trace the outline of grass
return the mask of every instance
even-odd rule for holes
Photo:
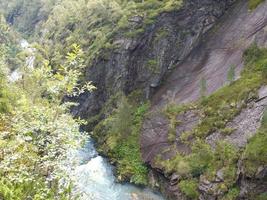
[[[228,191],[228,193],[221,199],[224,200],[236,200],[239,195],[240,190],[239,189],[239,188],[234,187],[232,188]]]
[[[179,183],[179,187],[180,189],[188,198],[193,199],[198,199],[199,195],[198,188],[198,183],[196,179],[193,179],[189,180],[183,180]]]
[[[169,119],[170,125],[169,123],[168,140],[170,142],[174,142],[176,138],[176,127],[180,125],[181,123],[181,121],[177,120],[177,116],[185,111],[188,111],[189,109],[193,109],[189,106],[191,105],[177,105],[173,103],[169,104],[168,104],[163,111],[163,114]]]
[[[198,179],[202,175],[207,179],[211,181],[215,180],[217,171],[221,170],[223,174],[224,180],[218,187],[227,188],[231,188],[235,181],[235,174],[237,169],[236,165],[238,157],[238,152],[236,148],[229,144],[225,142],[219,142],[215,150],[212,150],[210,146],[201,140],[197,140],[192,147],[192,153],[188,155],[182,155],[178,153],[172,158],[168,160],[163,160],[158,156],[157,163],[162,166],[167,173],[175,173],[181,176],[183,180],[193,179],[191,178]]]
[[[262,127],[256,135],[252,138],[250,140],[247,146],[246,147],[243,160],[244,160],[245,172],[247,176],[252,177],[256,174],[259,167],[262,166],[266,166],[267,164],[267,133],[267,129]]]
[[[147,61],[147,67],[152,73],[156,74],[160,74],[160,68],[161,70],[160,65],[157,59],[151,59]]]
[[[169,136],[172,143],[176,138],[175,131],[179,123],[177,123],[177,115],[182,113],[191,109],[199,113],[200,121],[198,125],[191,131],[182,134],[181,139],[191,146],[192,153],[185,155],[178,153],[170,159],[166,160],[162,160],[160,156],[157,159],[157,163],[164,168],[165,172],[170,173],[175,173],[181,176],[182,180],[179,185],[182,192],[191,199],[197,198],[197,194],[196,185],[200,176],[210,181],[215,181],[218,171],[222,172],[223,179],[214,190],[224,193],[223,200],[234,200],[240,191],[235,186],[236,182],[237,162],[241,157],[244,159],[245,172],[247,176],[253,177],[257,171],[259,166],[267,166],[267,152],[266,148],[267,144],[267,114],[264,115],[262,125],[258,132],[249,142],[245,149],[239,149],[224,141],[220,141],[214,150],[205,142],[205,138],[212,133],[218,131],[225,135],[229,135],[235,130],[225,125],[232,120],[240,113],[242,109],[246,107],[248,102],[257,98],[257,92],[260,87],[267,83],[267,49],[260,49],[254,44],[244,52],[245,67],[241,74],[241,78],[231,83],[220,89],[213,94],[204,98],[192,105],[182,105],[182,106],[171,104],[164,109],[164,113],[170,121],[170,127]]]
[[[198,111],[200,118],[200,122],[193,130],[182,134],[181,139],[186,142],[193,137],[205,138],[212,133],[218,131],[225,135],[231,134],[235,129],[226,128],[226,124],[239,114],[242,109],[246,107],[248,101],[257,98],[257,92],[260,86],[267,83],[267,49],[260,49],[254,44],[244,52],[244,59],[246,63],[245,69],[241,72],[241,78],[220,89],[208,97],[203,97],[200,101],[190,105],[177,105],[171,104],[167,106],[164,112],[170,122],[169,138],[173,141],[175,140],[175,130],[178,124],[176,119],[179,114],[190,109]]]
[[[257,98],[257,92],[261,85],[266,84],[267,56],[267,49],[259,49],[257,46],[253,45],[244,53],[244,59],[246,62],[245,68],[241,74],[241,78],[234,82],[220,89],[210,96],[203,99],[197,106],[202,112],[202,116],[200,124],[193,130],[193,134],[198,137],[203,138],[216,131],[219,131],[223,133],[228,134],[233,130],[226,129],[226,124],[230,121],[237,115],[238,115],[243,108],[246,107],[248,101]]]
[[[256,8],[257,6],[263,2],[265,1],[263,0],[249,0],[249,9],[252,10]]]

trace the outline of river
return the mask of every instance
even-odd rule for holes
[[[91,139],[89,139],[85,145],[77,150],[69,150],[67,158],[67,162],[65,164],[64,169],[72,179],[74,184],[74,189],[73,193],[80,195],[80,200],[162,200],[164,199],[159,193],[155,193],[151,190],[147,188],[141,188],[136,186],[132,184],[125,184],[117,183],[114,174],[114,167],[105,159],[98,154]],[[34,68],[35,55],[34,55],[35,49],[31,47],[29,43],[25,40],[21,40],[20,44],[22,49],[27,52],[27,56],[25,62],[25,64],[29,71]],[[9,74],[9,81],[14,82],[22,78],[19,68]]]
[[[70,152],[69,159],[77,161],[76,166],[75,164],[70,168],[68,172],[74,181],[74,193],[80,194],[82,200],[163,200],[164,198],[159,194],[154,192],[147,188],[141,188],[131,184],[125,184],[117,183],[114,174],[113,175],[114,167],[109,164],[107,160],[100,156],[98,154],[94,147],[93,141],[89,140],[84,147],[78,150]]]

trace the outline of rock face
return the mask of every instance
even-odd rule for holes
[[[254,42],[261,46],[266,47],[266,42],[267,34],[266,30],[267,24],[267,6],[266,2],[252,12],[248,12],[247,1],[239,1],[220,19],[215,27],[204,36],[202,40],[178,66],[173,70],[171,75],[165,80],[163,85],[156,91],[152,98],[152,106],[149,117],[144,122],[141,140],[141,148],[143,159],[152,167],[160,171],[160,167],[154,161],[159,152],[164,159],[168,159],[168,154],[160,152],[168,151],[171,145],[168,141],[168,124],[162,115],[158,114],[157,110],[170,102],[178,104],[191,102],[196,100],[201,96],[200,85],[201,80],[205,77],[207,85],[207,93],[210,94],[225,84],[227,80],[227,72],[231,64],[235,66],[239,75],[243,65],[243,60],[242,56],[245,49]],[[230,123],[229,127],[236,128],[232,135],[227,136],[228,141],[232,142],[236,147],[244,147],[248,139],[254,135],[259,127],[264,110],[265,92],[264,87],[259,94],[260,98],[258,102],[254,102]],[[200,185],[201,196],[200,199],[216,199],[221,194],[210,194],[206,192],[216,187],[217,182],[206,182],[203,180]],[[178,187],[173,191],[173,182],[170,177],[166,177],[168,184],[163,186],[163,192],[177,194],[172,199],[182,199]],[[213,139],[216,141],[223,139],[219,133],[215,133]],[[244,177],[244,188],[253,183],[247,183]],[[176,149],[182,148],[178,141],[176,142]],[[219,171],[217,175],[218,180],[222,177]],[[239,124],[237,127],[233,124]],[[160,122],[161,126],[157,126]],[[265,174],[263,169],[262,174]]]
[[[160,187],[167,197],[174,199],[186,199],[177,186],[180,178],[176,175],[164,174],[163,170],[154,161],[159,152],[163,152],[165,159],[176,153],[169,149],[173,146],[168,142],[168,121],[162,114],[156,111],[169,102],[180,103],[186,103],[196,100],[200,97],[199,83],[203,78],[207,78],[207,93],[211,93],[225,84],[227,71],[231,65],[235,66],[239,73],[243,66],[242,56],[245,49],[255,41],[262,46],[267,46],[267,35],[265,27],[267,26],[267,2],[253,12],[248,12],[247,1],[221,0],[185,0],[183,7],[178,11],[162,13],[151,25],[147,25],[143,33],[129,37],[118,34],[113,41],[114,48],[97,58],[92,65],[87,67],[86,74],[86,79],[91,80],[98,89],[93,93],[83,95],[79,97],[80,106],[73,110],[74,114],[84,118],[88,118],[98,114],[103,107],[116,93],[121,91],[127,95],[136,90],[141,90],[146,98],[152,100],[151,114],[144,123],[141,138],[142,159],[151,167],[150,180],[152,186]],[[228,139],[241,148],[250,136],[250,131],[243,135],[242,131],[247,128],[247,119],[253,119],[253,132],[257,129],[263,113],[263,106],[257,107],[257,101],[252,107],[245,110],[234,120],[242,125]],[[216,183],[201,180],[199,189],[202,193],[199,199],[218,199],[209,193],[223,177],[222,172],[218,170]],[[189,112],[180,117],[183,122],[183,130],[176,130],[177,138],[180,133],[191,129],[197,124],[198,116],[193,113]],[[144,22],[142,16],[135,16],[128,20],[132,25],[132,31],[141,27]],[[241,182],[244,197],[250,188],[251,182],[247,183],[245,176]],[[189,148],[176,141],[176,149],[187,152]],[[266,177],[266,169],[259,169],[259,177]],[[217,134],[210,140],[219,140],[221,136]],[[241,142],[240,135],[243,137]]]
[[[147,25],[143,33],[129,37],[118,34],[113,41],[114,49],[95,60],[92,66],[88,66],[86,73],[86,78],[94,83],[98,90],[91,94],[85,94],[79,97],[80,106],[72,112],[84,118],[96,115],[111,96],[120,91],[128,94],[137,89],[142,90],[146,98],[150,98],[155,91],[169,72],[170,74],[174,68],[186,58],[193,48],[197,46],[202,37],[215,23],[225,12],[235,0],[205,0],[201,1],[197,0],[185,0],[182,8],[178,11],[163,13],[156,19],[153,24]],[[135,16],[128,21],[132,23],[133,31],[139,28],[144,23],[142,17]]]

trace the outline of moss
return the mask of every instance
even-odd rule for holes
[[[235,187],[233,188],[231,188],[222,199],[223,200],[236,200],[239,195],[240,189]]]
[[[256,8],[257,6],[263,2],[265,1],[263,0],[249,0],[249,9],[252,10]]]
[[[134,38],[141,34],[145,32],[145,29],[141,28],[135,30],[133,30],[125,33],[124,35],[129,38]]]
[[[222,131],[220,133],[227,136],[227,135],[231,135],[235,130],[236,129],[232,128],[227,127],[220,130]]]
[[[263,192],[265,193],[260,194],[255,197],[255,200],[266,200],[267,198],[267,192]]]
[[[179,187],[180,189],[188,198],[193,199],[198,199],[199,195],[198,188],[198,183],[196,179],[193,179],[189,180],[183,180],[179,183]]]
[[[159,29],[156,34],[154,41],[157,42],[158,42],[162,39],[167,37],[168,35],[168,31],[167,30],[162,28],[163,29]]]
[[[263,128],[265,129],[261,129],[253,138],[251,138],[247,146],[246,147],[244,154],[244,161],[245,171],[248,176],[254,176],[260,166],[266,166],[267,164],[267,147],[266,149],[267,143],[267,139],[266,128]]]
[[[148,60],[146,65],[149,70],[153,73],[155,74],[159,74],[160,72],[160,65],[157,59],[152,59]]]
[[[261,127],[256,135],[250,139],[243,153],[243,149],[238,149],[232,145],[224,141],[217,143],[216,148],[212,149],[210,145],[205,142],[205,138],[211,133],[218,131],[225,135],[230,135],[235,129],[225,127],[233,118],[239,114],[249,101],[257,98],[257,92],[261,85],[266,84],[267,76],[267,49],[260,49],[254,44],[244,52],[245,67],[241,74],[241,78],[220,89],[213,94],[191,105],[180,105],[171,104],[166,107],[163,112],[170,122],[170,136],[171,141],[175,140],[174,131],[176,128],[177,116],[182,113],[191,109],[199,112],[200,122],[192,131],[184,132],[180,138],[184,142],[191,147],[191,153],[187,155],[183,155],[179,153],[167,160],[163,160],[159,157],[156,162],[163,167],[167,173],[175,173],[181,176],[186,181],[181,185],[185,188],[185,184],[193,179],[197,179],[201,176],[212,182],[216,179],[216,174],[219,170],[223,176],[223,181],[217,186],[216,190],[225,194],[223,200],[234,200],[240,191],[235,187],[237,170],[237,162],[242,155],[246,175],[253,177],[260,166],[267,166],[267,152],[265,147],[267,146],[267,112],[264,113]]]
[[[257,91],[261,85],[266,83],[267,55],[267,49],[259,49],[257,46],[253,45],[244,53],[244,59],[246,63],[246,66],[241,75],[241,78],[231,84],[220,89],[210,96],[203,99],[198,106],[203,112],[203,116],[200,123],[193,131],[193,135],[200,137],[206,137],[211,133],[219,130],[223,132],[229,133],[232,131],[225,129],[227,123],[235,117],[245,106],[247,101],[253,99],[251,98],[256,98]]]

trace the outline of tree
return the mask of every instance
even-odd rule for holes
[[[231,65],[228,70],[227,75],[227,80],[231,85],[232,81],[233,83],[235,79],[235,66],[233,65]]]
[[[207,82],[205,78],[201,78],[200,83],[200,94],[202,98],[206,96],[207,88]]]

